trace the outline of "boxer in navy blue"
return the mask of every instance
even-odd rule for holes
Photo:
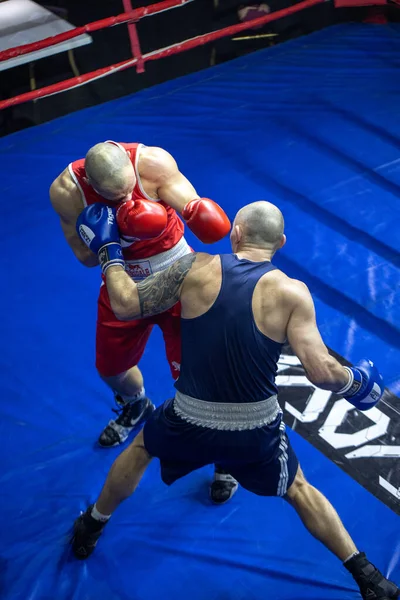
[[[281,496],[294,507],[306,528],[344,563],[355,579],[365,600],[391,600],[399,597],[399,589],[382,575],[357,548],[330,502],[305,479],[286,433],[278,401],[275,380],[282,344],[287,340],[303,365],[310,381],[319,387],[340,394],[361,411],[376,406],[384,391],[383,379],[371,360],[363,360],[353,367],[344,367],[329,354],[317,328],[313,301],[306,285],[288,277],[271,263],[272,256],[285,244],[283,216],[277,207],[267,202],[256,202],[241,209],[235,219],[231,234],[232,255],[188,254],[168,268],[136,284],[126,274],[119,256],[115,259],[115,245],[120,242],[116,225],[108,223],[106,214],[93,224],[89,214],[81,217],[103,264],[112,309],[120,320],[143,318],[166,310],[180,300],[182,307],[181,325],[182,357],[180,376],[175,384],[177,394],[156,410],[132,443],[114,462],[98,501],[76,520],[72,540],[73,551],[78,558],[87,558],[93,550],[110,516],[122,501],[133,493],[152,457],[160,459],[162,477],[166,485],[208,464],[216,464],[251,492],[265,496]]]

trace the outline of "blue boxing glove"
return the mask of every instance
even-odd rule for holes
[[[96,203],[86,207],[79,216],[77,220],[76,227],[77,232],[81,239],[90,250],[98,255],[100,265],[104,274],[110,266],[120,265],[125,267],[120,240],[120,235],[116,219],[116,210],[101,203]]]
[[[384,382],[382,376],[372,361],[364,359],[353,367],[344,367],[349,373],[350,378],[348,384],[337,393],[342,396],[359,410],[365,411],[375,406],[382,396],[384,391]]]

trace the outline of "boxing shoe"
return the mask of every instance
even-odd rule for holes
[[[113,447],[121,444],[127,439],[131,432],[135,429],[142,423],[148,419],[155,409],[154,404],[146,397],[142,399],[131,403],[123,404],[123,401],[118,402],[118,396],[116,396],[116,400],[120,408],[112,410],[119,415],[115,420],[111,420],[100,435],[98,442],[103,447]]]
[[[93,505],[90,505],[88,509],[77,518],[74,523],[72,535],[70,542],[72,547],[72,550],[76,558],[83,560],[89,557],[93,552],[107,522],[98,521],[91,516]]]
[[[217,465],[215,465],[214,478],[210,487],[210,498],[214,504],[223,504],[230,500],[236,492],[238,488],[238,481]]]
[[[385,578],[382,574],[366,557],[365,553],[361,552],[344,563],[344,565],[350,572],[353,576],[360,589],[363,600],[394,600],[399,598],[400,594],[400,589],[393,583]]]

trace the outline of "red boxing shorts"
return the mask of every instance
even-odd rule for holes
[[[102,285],[99,293],[96,339],[96,367],[101,376],[108,377],[118,375],[137,365],[143,354],[153,326],[158,325],[162,331],[165,344],[167,359],[169,363],[173,379],[178,379],[181,359],[180,316],[180,302],[164,313],[149,318],[125,322],[117,320],[111,308],[106,286]]]

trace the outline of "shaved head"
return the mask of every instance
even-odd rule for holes
[[[134,169],[128,154],[124,148],[115,144],[106,142],[97,144],[90,149],[87,154],[85,160],[85,170],[88,179],[93,188],[105,198],[109,200],[119,200],[124,198],[130,194],[133,190],[136,180]]]
[[[233,229],[239,237],[237,241],[239,247],[250,247],[275,251],[281,245],[284,234],[284,221],[283,216],[278,207],[267,201],[259,201],[244,206],[237,214],[233,225]]]

